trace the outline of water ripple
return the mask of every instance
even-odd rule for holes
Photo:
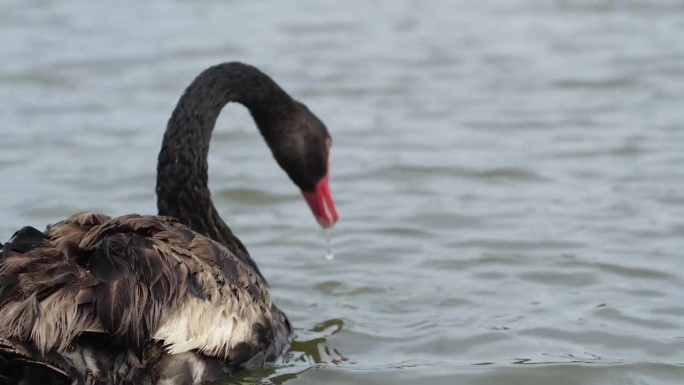
[[[80,210],[100,210],[113,214],[156,212],[154,182],[156,158],[166,122],[179,96],[199,70],[220,61],[239,60],[258,65],[324,120],[334,138],[331,185],[341,219],[332,236],[334,260],[325,260],[326,241],[297,190],[272,160],[245,108],[228,107],[219,117],[210,152],[210,183],[217,208],[246,246],[269,280],[274,301],[286,311],[297,330],[289,355],[275,367],[243,372],[227,384],[301,383],[430,384],[676,384],[684,377],[684,324],[682,251],[684,247],[684,140],[681,101],[684,95],[682,2],[674,0],[640,1],[565,0],[540,3],[529,0],[473,2],[452,0],[348,2],[154,2],[118,7],[87,1],[58,2],[8,0],[0,7],[0,44],[6,52],[0,68],[0,112],[4,137],[0,144],[1,205],[0,243],[23,225],[41,227]]]

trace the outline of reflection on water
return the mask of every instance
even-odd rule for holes
[[[282,361],[284,365],[303,363],[310,365],[331,363],[332,364],[339,364],[349,359],[341,354],[336,347],[332,346],[328,338],[342,331],[344,322],[340,319],[329,319],[317,325],[311,330],[304,332],[299,332],[295,331],[296,336],[287,354]]]
[[[308,370],[327,365],[339,365],[348,360],[328,338],[343,331],[343,321],[339,319],[330,319],[316,325],[310,330],[295,330],[295,337],[287,353],[277,365],[277,369],[269,368],[245,371],[226,381],[221,381],[216,384],[238,384],[242,385],[255,384],[282,384],[289,380],[296,378],[298,374],[302,373]]]

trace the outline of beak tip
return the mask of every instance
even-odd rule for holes
[[[322,228],[327,229],[334,227],[334,225],[338,222],[339,218],[337,215],[333,215],[335,216],[327,217],[323,217],[317,218],[317,221]]]

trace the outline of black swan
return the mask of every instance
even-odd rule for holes
[[[225,62],[205,70],[188,86],[169,120],[158,160],[157,189],[159,216],[128,215],[115,218],[95,213],[76,214],[41,231],[29,226],[21,229],[0,249],[0,384],[193,384],[223,379],[240,368],[263,366],[277,360],[289,343],[292,329],[284,313],[271,302],[266,281],[247,251],[221,218],[209,197],[207,156],[211,134],[220,111],[229,102],[241,103],[248,108],[276,160],[302,192],[318,223],[331,228],[339,219],[328,187],[328,158],[332,140],[325,126],[306,106],[293,99],[269,77],[251,65]]]

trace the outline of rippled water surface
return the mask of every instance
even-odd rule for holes
[[[110,214],[155,213],[155,163],[166,121],[184,87],[206,66],[236,59],[259,66],[321,117],[333,133],[332,188],[342,219],[333,235],[335,259],[325,260],[326,240],[295,188],[272,160],[244,107],[230,106],[222,113],[212,142],[210,184],[221,213],[250,250],[271,283],[274,297],[298,327],[298,337],[283,364],[274,369],[245,372],[228,383],[347,384],[680,384],[684,375],[684,7],[680,1],[474,1],[288,1],[118,2],[7,0],[0,2],[0,110],[2,137],[0,144],[0,238],[6,239],[21,225],[43,226],[80,210],[101,210]]]

